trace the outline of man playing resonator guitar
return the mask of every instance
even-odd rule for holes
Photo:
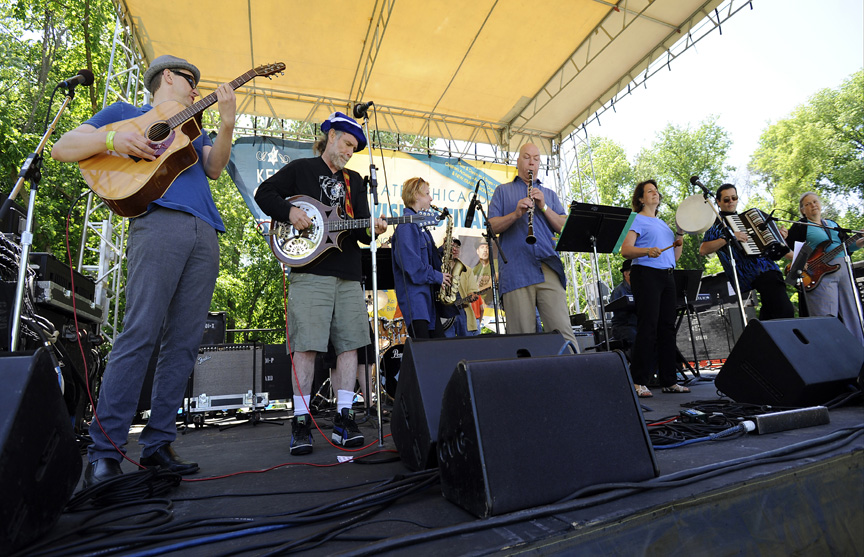
[[[329,338],[337,354],[337,367],[331,374],[331,381],[337,393],[337,413],[334,419],[332,441],[347,448],[362,445],[364,438],[356,424],[351,406],[353,401],[358,349],[370,343],[368,319],[361,281],[362,268],[359,242],[368,244],[372,237],[365,229],[358,228],[341,237],[340,249],[329,249],[308,264],[293,267],[288,297],[288,341],[296,373],[294,384],[294,413],[290,452],[296,456],[312,452],[312,426],[308,410],[316,353],[327,351]],[[302,231],[314,225],[306,211],[286,199],[299,194],[311,197],[326,206],[337,207],[350,219],[370,219],[365,183],[358,173],[344,168],[354,153],[364,149],[368,143],[359,123],[340,112],[333,112],[321,126],[324,136],[314,146],[320,157],[294,160],[265,181],[257,189],[255,199],[261,209],[276,221],[289,222],[294,229]],[[387,222],[380,218],[375,220],[376,235],[386,232]]]

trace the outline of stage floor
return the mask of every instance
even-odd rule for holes
[[[342,554],[480,555],[494,553],[617,555],[864,554],[864,408],[860,404],[830,411],[831,424],[763,435],[754,435],[655,451],[660,475],[651,488],[618,490],[481,520],[442,497],[437,472],[410,472],[399,460],[385,422],[383,447],[378,444],[376,423],[359,412],[367,447],[351,452],[336,449],[316,431],[313,454],[294,458],[289,453],[291,411],[264,411],[262,423],[236,422],[236,427],[221,430],[214,421],[186,428],[173,445],[182,458],[199,462],[201,470],[152,502],[142,502],[108,512],[88,506],[64,514],[47,537],[46,554],[85,554],[110,549],[103,554],[191,555]],[[678,414],[684,402],[718,399],[712,381],[692,382],[690,394],[660,394],[641,401],[648,423]],[[567,442],[567,428],[596,428],[600,434],[615,435],[571,409],[572,422],[562,425],[561,443]],[[513,453],[530,450],[531,422],[521,431],[513,431]],[[328,439],[331,420],[320,412],[316,420]],[[129,442],[129,457],[138,458],[137,427]],[[110,524],[114,531],[101,530],[110,517],[127,516]],[[798,450],[784,456],[775,453],[797,445]],[[135,466],[124,461],[124,472],[132,472]],[[747,463],[767,453],[777,456]],[[346,456],[356,457],[354,462],[340,462]]]

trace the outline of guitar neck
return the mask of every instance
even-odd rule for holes
[[[843,244],[844,244],[848,247],[855,243],[856,241],[862,237],[862,234],[855,234],[849,238],[844,242],[840,245],[830,251],[823,254],[822,259],[824,261],[830,261],[834,259],[843,249]]]
[[[330,231],[335,231],[357,229],[370,227],[371,218],[365,219],[350,219],[329,221],[328,226]],[[390,217],[386,218],[388,226],[427,220],[428,217],[417,215],[409,215],[400,217]]]
[[[173,128],[195,116],[217,102],[217,97],[215,92],[213,92],[167,120],[169,126]],[[258,75],[254,68],[228,83],[235,90]]]

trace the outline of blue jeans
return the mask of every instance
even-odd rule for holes
[[[139,438],[143,457],[151,454],[162,445],[173,442],[176,437],[176,417],[183,400],[188,378],[194,367],[218,273],[219,249],[216,230],[202,220],[187,213],[160,208],[132,221],[127,244],[127,272],[124,329],[115,341],[103,378],[96,412],[99,422],[94,417],[89,430],[93,443],[89,449],[89,462],[104,458],[122,459],[110,441],[125,452],[129,429],[135,413],[148,364],[161,330],[163,336],[153,383],[150,418]]]

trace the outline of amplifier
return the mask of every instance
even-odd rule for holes
[[[285,344],[268,344],[264,346],[264,374],[263,379],[264,391],[267,392],[270,400],[292,400],[293,395],[292,374],[292,366],[290,357],[287,353]]]
[[[48,306],[71,313],[76,313],[78,318],[93,323],[101,323],[103,319],[103,307],[88,299],[76,292],[74,306],[70,290],[55,282],[38,280],[36,284],[34,301],[38,304]],[[78,290],[78,283],[76,278],[76,290]]]
[[[227,319],[227,313],[223,311],[219,312],[209,312],[205,324],[202,340],[202,345],[217,345],[226,343]]]
[[[692,327],[697,359],[702,360],[713,360],[726,359],[743,330],[740,314],[740,308],[736,305],[726,305],[706,311],[694,313],[692,317]],[[686,360],[693,359],[693,345],[691,341],[690,330],[685,314],[678,330],[676,342],[678,348]],[[745,311],[748,321],[756,317],[754,308],[745,306]]]
[[[264,390],[263,374],[264,360],[264,346],[247,344],[226,344],[222,345],[201,346],[191,379],[190,412],[201,412],[245,408],[262,408],[269,403],[268,395]]]
[[[72,287],[70,273],[74,276],[75,290],[76,295],[90,303],[96,300],[96,283],[90,278],[74,270],[51,254],[37,252],[29,254],[29,263],[36,273],[37,281],[47,281],[57,285],[63,289],[71,291]]]

